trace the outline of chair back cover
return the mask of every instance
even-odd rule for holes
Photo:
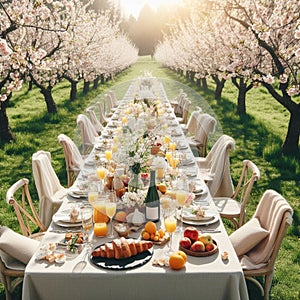
[[[104,128],[100,121],[98,119],[94,110],[92,110],[94,109],[90,107],[86,109],[86,111],[89,115],[89,117],[97,133],[100,134]]]
[[[284,227],[286,222],[290,225],[292,222],[293,211],[286,199],[276,191],[272,190],[266,190],[259,203],[253,216],[253,218],[258,218],[262,227],[269,231],[269,235],[245,255],[242,257],[241,262],[244,269],[257,269],[268,264],[277,243],[277,252],[279,247],[285,233]],[[273,257],[273,264],[275,260],[275,257]]]
[[[212,148],[213,149],[209,152],[213,151],[213,156],[209,154],[211,159],[210,166],[210,172],[213,178],[209,183],[208,181],[208,186],[213,197],[223,196],[224,197],[228,197],[232,196],[234,189],[230,169],[230,151],[234,150],[235,142],[233,138],[227,135],[222,135],[216,142]]]
[[[90,120],[87,116],[83,114],[79,114],[77,118],[77,124],[79,127],[82,140],[82,150],[83,154],[86,154],[89,147],[93,146],[95,142],[95,138],[99,136]]]
[[[52,219],[53,214],[57,211],[60,206],[67,191],[61,184],[52,166],[51,161],[51,156],[50,152],[40,150],[32,155],[32,163],[33,175],[35,183],[36,188],[40,199],[39,204],[39,215],[42,222],[46,227],[48,227]]]

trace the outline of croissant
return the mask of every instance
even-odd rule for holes
[[[111,243],[106,243],[93,251],[92,254],[93,257],[111,258],[120,259],[128,258],[130,257],[146,251],[150,249],[153,245],[151,241],[143,241],[131,239],[127,239],[123,237],[122,237],[118,239],[114,239]]]

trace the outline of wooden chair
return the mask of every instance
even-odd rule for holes
[[[255,182],[260,179],[260,172],[258,168],[252,161],[248,160],[244,160],[241,174],[239,180],[232,197],[217,197],[213,198],[214,203],[215,203],[222,218],[230,220],[233,224],[236,229],[242,226],[246,221],[246,206],[249,200],[251,191]]]
[[[104,104],[102,102],[99,101],[95,104],[98,106],[99,114],[99,118],[100,122],[104,127],[109,121],[109,117],[108,119],[105,115]]]
[[[86,110],[86,112],[87,112],[92,123],[95,129],[99,136],[100,134],[101,136],[101,133],[104,128],[100,121],[99,121],[93,108],[92,107],[88,107]]]
[[[36,239],[35,237],[39,237],[42,233],[37,233],[33,234],[32,231],[38,228],[40,232],[45,232],[46,228],[42,222],[34,206],[29,190],[28,186],[29,180],[24,177],[13,184],[8,190],[6,194],[6,202],[14,207],[14,210],[18,220],[22,234],[25,236]],[[22,198],[18,202],[16,194]],[[32,229],[33,225],[35,228]]]
[[[241,257],[240,260],[243,270],[246,279],[252,281],[260,288],[265,300],[269,299],[269,295],[272,283],[275,262],[282,242],[288,228],[292,223],[293,210],[285,199],[277,192],[273,190],[266,190],[261,199],[253,216],[253,218],[257,218],[264,229],[269,231],[269,235],[251,250]],[[264,276],[264,283],[263,285],[254,277],[260,277]]]
[[[189,111],[191,105],[191,101],[186,97],[186,99],[185,97],[182,103],[182,112],[181,116],[177,116],[176,118],[180,124],[187,124]]]
[[[198,153],[199,157],[205,157],[207,153],[207,145],[209,134],[214,133],[217,122],[215,118],[209,114],[205,113],[199,115],[198,118],[194,137],[188,137],[187,139],[189,144],[192,149],[194,148]]]
[[[230,170],[230,151],[234,150],[235,142],[233,138],[227,135],[221,135],[218,139],[213,146],[209,152],[206,157],[196,157],[195,159],[200,169],[201,176],[208,186],[212,197],[231,197],[234,191]]]
[[[5,290],[6,300],[12,300],[13,298],[13,294],[15,290],[23,281],[24,276],[25,272],[25,266],[21,267],[18,270],[7,268],[2,260],[0,254],[0,274],[1,278],[0,282],[2,282],[4,286]]]
[[[83,114],[79,114],[77,118],[77,126],[79,127],[82,140],[82,155],[86,155],[93,147],[95,142],[95,138],[99,136],[90,120],[87,116]]]
[[[78,148],[71,138],[64,134],[60,134],[58,137],[58,141],[61,145],[63,148],[65,158],[67,175],[68,182],[68,186],[69,188],[73,184],[77,177],[84,163],[84,161],[80,153]]]

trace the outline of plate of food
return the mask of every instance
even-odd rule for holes
[[[141,266],[145,264],[152,258],[153,252],[153,243],[149,241],[137,240],[138,239],[120,237],[109,242],[96,246],[92,251],[90,255],[90,261],[94,266],[105,269],[114,270],[124,270],[136,268]]]
[[[183,209],[182,214],[182,219],[183,223],[190,225],[209,225],[214,223],[218,221],[218,216],[216,212],[210,211],[204,209],[200,206],[193,205],[193,206],[188,207]]]
[[[60,211],[59,211],[53,215],[52,219],[54,223],[60,226],[65,227],[76,227],[81,226],[81,218],[79,213],[79,209],[75,207]]]
[[[188,248],[182,247],[180,244],[178,249],[186,253],[187,255],[199,257],[205,257],[210,256],[214,254],[218,251],[218,246],[215,240],[213,240],[212,243],[204,244],[204,243],[200,241],[200,243],[195,242]]]

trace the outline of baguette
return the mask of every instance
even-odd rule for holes
[[[93,251],[92,254],[93,257],[112,258],[114,258],[118,260],[131,257],[143,252],[144,252],[150,249],[153,245],[151,241],[142,241],[138,240],[136,241],[132,239],[126,239],[122,237],[118,239],[114,239],[111,243],[106,243]]]

